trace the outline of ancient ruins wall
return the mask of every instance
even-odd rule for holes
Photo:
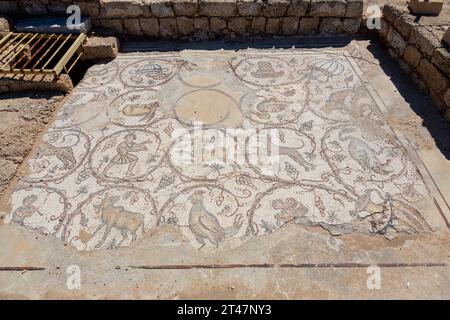
[[[91,17],[95,26],[108,28],[119,34],[125,34],[131,36],[145,36],[155,38],[171,38],[196,37],[200,39],[219,37],[231,38],[241,36],[336,34],[355,34],[360,30],[363,7],[363,0],[203,0],[87,0],[83,1],[73,0],[0,0],[0,13],[15,15],[60,15],[65,14],[66,7],[72,4],[79,5],[83,13]]]
[[[382,27],[380,31],[380,36],[383,42],[388,46],[390,55],[399,62],[400,66],[404,69],[419,86],[421,89],[431,96],[436,104],[445,115],[446,119],[450,122],[450,51],[448,47],[442,40],[444,33],[450,25],[450,21],[444,14],[438,18],[430,17],[422,17],[418,20],[416,16],[410,14],[406,6],[390,5],[386,5],[383,10],[383,14]]]

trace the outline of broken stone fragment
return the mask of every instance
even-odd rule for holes
[[[5,16],[0,16],[0,37],[7,33],[11,30],[11,26],[8,20]]]
[[[114,59],[117,55],[119,47],[119,43],[116,37],[89,37],[86,43],[83,47],[83,51],[82,60],[95,60],[110,59]]]

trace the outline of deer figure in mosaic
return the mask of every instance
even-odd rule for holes
[[[132,243],[137,239],[137,230],[142,227],[142,232],[144,232],[144,215],[142,214],[126,210],[123,206],[116,206],[115,203],[121,198],[118,196],[110,196],[106,194],[99,205],[94,207],[101,212],[101,217],[102,223],[97,228],[93,234],[92,237],[105,226],[105,231],[102,238],[95,248],[100,248],[107,238],[113,228],[120,230],[122,237],[121,241],[116,245],[119,246],[127,239],[129,232],[132,236]]]

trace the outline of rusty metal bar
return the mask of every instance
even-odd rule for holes
[[[22,34],[18,34],[15,38],[10,41],[5,47],[6,51],[3,51],[1,52],[2,56],[6,58],[9,54],[14,51],[17,46],[19,46],[22,41],[26,39],[26,37],[20,38]],[[19,37],[19,41],[15,44],[14,43]],[[1,64],[2,66],[8,64],[6,63],[2,64]],[[13,45],[12,47],[10,46]]]
[[[1,47],[2,46],[5,41],[6,43],[6,41],[10,36],[11,35],[14,33],[10,32],[8,33],[3,37],[2,38],[1,40],[0,38],[0,49]]]
[[[81,57],[83,54],[83,52],[80,52],[77,57],[69,68],[66,72],[67,72],[68,75],[72,69]]]
[[[52,34],[48,37],[46,37],[47,40],[45,41],[43,45],[41,45],[38,49],[32,56],[29,61],[26,62],[22,68],[23,69],[36,57],[39,53],[47,44],[52,38],[55,34]],[[33,70],[33,67],[32,68]]]
[[[78,48],[79,48],[86,38],[86,36],[82,33],[81,33],[74,42],[55,67],[54,69],[57,75],[59,75],[70,59],[76,52]]]
[[[31,68],[31,69],[35,69],[37,66],[51,50],[57,43],[61,38],[64,35],[60,34],[55,41],[50,46],[46,51],[39,59]]]
[[[86,34],[73,35],[39,34],[15,33],[11,32],[0,39],[0,74],[50,74],[59,75],[63,72],[70,73],[82,56],[82,52],[76,53],[82,45],[86,38]]]
[[[30,50],[30,56],[36,46],[44,39],[44,35],[41,35],[37,41],[31,46],[29,50]],[[11,69],[13,69],[23,60],[25,56],[25,52],[24,52],[21,58],[14,63],[11,67]],[[23,70],[23,67],[22,68]]]
[[[8,47],[9,49],[9,45],[13,43],[16,39],[20,37],[21,33],[17,34],[13,39],[10,39],[8,43],[2,48],[1,47],[0,54],[4,53],[2,52],[7,49]]]
[[[66,37],[62,43],[56,50],[50,58],[44,65],[41,69],[41,70],[45,69],[48,64],[52,61],[57,54],[67,42],[70,38],[71,37]]]

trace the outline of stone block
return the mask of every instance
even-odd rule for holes
[[[282,27],[282,31],[283,35],[294,35],[298,33],[299,25],[299,18],[297,17],[285,17],[284,19],[283,17]]]
[[[28,1],[26,0],[22,2],[25,14],[33,16],[41,16],[48,15],[47,7],[46,7],[45,3],[38,2],[36,1],[30,0]]]
[[[116,37],[97,37],[89,37],[83,46],[83,54],[81,58],[83,60],[94,60],[113,59],[117,56],[119,48],[119,43]]]
[[[266,33],[265,32],[266,26],[266,22],[267,18],[263,17],[254,17],[256,18],[252,18],[252,22],[251,27],[252,31],[258,34]]]
[[[198,13],[198,9],[197,0],[173,0],[173,7],[174,11],[177,16],[193,16],[197,14]]]
[[[360,29],[362,20],[361,18],[344,18],[342,21],[342,25],[343,31],[344,33],[353,35],[358,33]]]
[[[424,54],[430,58],[433,54],[435,49],[441,46],[441,40],[434,34],[432,29],[424,27],[416,27],[411,30],[411,34],[409,40],[409,42],[416,45],[420,50]]]
[[[119,34],[123,33],[123,25],[122,20],[118,19],[103,19],[99,22],[101,23],[101,27],[104,28],[108,29],[114,32],[115,33]]]
[[[442,0],[410,0],[409,3],[409,7],[410,11],[414,14],[421,15],[427,15],[438,16],[441,12],[443,7],[444,1]]]
[[[445,93],[443,97],[443,100],[450,112],[450,88],[448,88]],[[450,118],[446,119],[450,122]]]
[[[287,15],[290,16],[302,17],[306,17],[308,13],[311,1],[312,0],[291,0],[290,3],[289,7],[287,11]]]
[[[223,30],[227,28],[227,22],[225,19],[217,17],[213,17],[211,18],[210,19],[210,28],[211,32],[218,34],[222,32]]]
[[[304,35],[310,35],[315,34],[318,32],[320,23],[320,18],[318,17],[306,17],[300,19],[299,30],[299,34]]]
[[[123,20],[123,26],[125,31],[128,35],[135,36],[141,36],[142,34],[141,26],[140,25],[139,18],[129,18]]]
[[[264,2],[262,10],[262,15],[266,17],[283,17],[285,16],[287,11],[290,4],[290,0],[273,0],[265,2]]]
[[[73,4],[79,6],[81,11],[82,15],[99,18],[100,14],[100,7],[98,2],[82,1],[73,1]]]
[[[439,48],[434,51],[434,53],[432,59],[432,63],[445,74],[449,79],[450,77],[450,52],[448,48]]]
[[[166,38],[172,38],[176,37],[177,33],[177,25],[176,20],[177,19],[173,18],[168,17],[170,18],[161,18],[159,19],[160,33],[161,37]]]
[[[444,94],[446,89],[450,86],[442,73],[430,62],[426,59],[422,59],[419,65],[416,70],[420,75],[428,86],[430,88],[439,94]]]
[[[159,34],[159,23],[157,18],[140,18],[140,23],[143,34],[144,35],[150,37],[157,37]]]
[[[251,21],[246,18],[242,17],[235,17],[228,20],[228,29],[230,32],[234,32],[236,34],[244,34],[248,31],[250,27]]]
[[[240,16],[244,16],[248,17],[253,16],[258,16],[260,15],[262,10],[263,2],[259,0],[238,0],[237,5],[237,11]]]
[[[330,35],[339,34],[343,32],[343,21],[339,18],[321,18],[320,25],[320,30],[319,30],[321,34],[328,34]]]
[[[344,17],[346,13],[346,0],[311,0],[311,4],[309,14],[309,16],[316,17]]]
[[[404,39],[400,33],[395,30],[395,28],[390,28],[387,35],[387,41],[390,46],[395,49],[396,52],[401,56],[403,56],[405,50],[408,44],[406,40]]]
[[[178,17],[176,18],[177,24],[177,29],[180,34],[185,35],[190,35],[194,33],[194,19],[191,17]]]
[[[175,16],[174,11],[172,7],[172,1],[170,0],[152,0],[150,4],[151,12],[152,16],[159,17],[171,17]]]
[[[450,27],[449,27],[444,35],[443,40],[443,41],[449,45],[450,45]]]
[[[268,18],[266,24],[266,28],[265,32],[268,34],[272,35],[274,34],[278,34],[280,30],[281,19],[279,18]]]
[[[216,17],[234,17],[236,14],[236,0],[199,0],[199,14],[203,16]]]
[[[383,8],[383,18],[385,19],[392,24],[394,24],[396,20],[406,12],[403,7],[397,6],[399,5],[390,4],[386,4]]]
[[[363,14],[363,8],[364,4],[363,0],[347,0],[347,4],[345,16],[348,17],[361,18]]]
[[[4,16],[0,16],[0,36],[9,32],[10,31],[12,26],[11,25],[7,17]]]
[[[139,17],[144,14],[144,6],[141,0],[100,0],[100,8],[101,6],[100,17],[103,18],[124,18]]]
[[[196,30],[205,31],[209,31],[209,23],[208,18],[204,17],[195,17],[194,20],[194,27]]]
[[[19,11],[19,7],[17,3],[9,0],[8,1],[4,1],[0,0],[0,13],[3,14],[14,14],[18,12]]]
[[[405,39],[409,39],[410,33],[411,35],[412,28],[417,26],[419,25],[415,22],[413,17],[409,15],[403,15],[397,18],[393,23],[394,26],[397,30]]]
[[[56,2],[55,1],[51,1],[47,4],[47,8],[50,15],[66,15],[66,11],[68,6],[72,5],[72,1],[70,0],[60,0]]]
[[[408,65],[414,68],[415,68],[419,65],[421,58],[422,60],[422,55],[419,50],[418,50],[414,47],[416,46],[410,45],[405,49],[404,53],[403,58]]]
[[[381,39],[385,39],[387,36],[390,26],[388,22],[384,19],[381,19],[381,25],[379,31],[379,35]]]

